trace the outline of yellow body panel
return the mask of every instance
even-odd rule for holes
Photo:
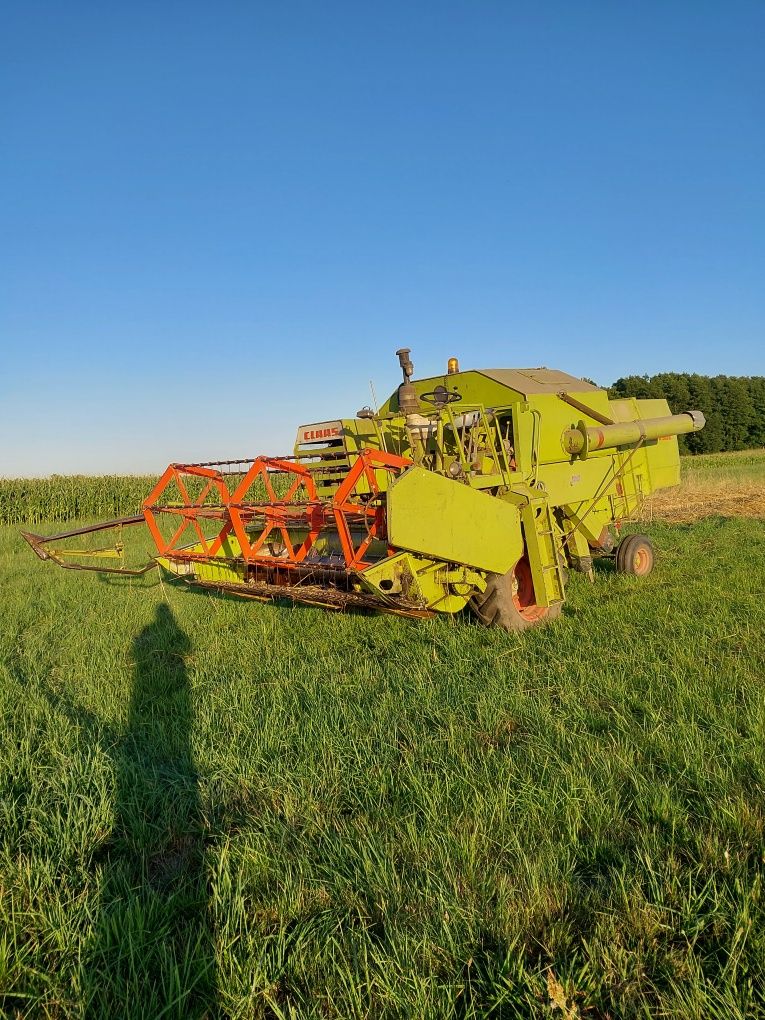
[[[434,559],[461,564],[496,573],[506,573],[524,553],[519,511],[511,504],[454,480],[418,467],[411,467],[397,480],[387,493],[388,524],[389,540],[392,546],[428,556]]]

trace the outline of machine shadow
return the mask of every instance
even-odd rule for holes
[[[87,1017],[122,1015],[200,1018],[218,1016],[213,932],[209,917],[205,843],[206,827],[191,742],[193,712],[185,659],[192,645],[165,603],[158,606],[154,620],[139,633],[133,643],[134,674],[126,729],[115,744],[104,748],[114,761],[116,781],[114,823],[111,835],[98,856],[103,866],[99,914],[86,965],[84,995]]]

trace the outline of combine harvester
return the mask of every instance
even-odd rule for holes
[[[142,514],[49,536],[23,535],[38,555],[66,567],[136,575],[156,565],[195,585],[257,599],[287,599],[334,608],[369,607],[414,617],[462,611],[468,605],[484,624],[519,630],[552,620],[561,613],[568,569],[591,572],[593,557],[612,557],[618,571],[641,576],[653,569],[654,553],[648,537],[632,534],[618,541],[622,521],[633,518],[650,492],[679,483],[678,435],[703,428],[705,419],[699,410],[672,415],[665,400],[609,399],[605,389],[549,368],[460,370],[456,359],[449,359],[447,374],[415,381],[408,348],[397,351],[404,381],[378,411],[365,406],[355,417],[300,426],[292,456],[193,464],[171,464],[143,503]],[[109,549],[67,550],[67,540],[94,532],[140,525],[149,529],[157,554],[138,570],[125,567],[122,541]],[[83,557],[123,557],[120,567],[78,562]]]

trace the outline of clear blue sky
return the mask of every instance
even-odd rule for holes
[[[286,452],[299,422],[352,414],[368,400],[371,378],[381,400],[400,380],[393,350],[410,345],[418,375],[437,373],[452,354],[466,367],[548,364],[609,383],[622,374],[675,370],[738,374],[765,374],[765,2],[448,2],[224,2],[18,3],[3,6],[0,30],[0,475],[159,470],[169,461]]]

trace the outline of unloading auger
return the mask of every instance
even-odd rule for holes
[[[141,573],[156,566],[195,585],[262,600],[286,599],[334,608],[367,607],[413,616],[458,612],[468,605],[483,623],[518,630],[556,618],[562,610],[568,569],[591,572],[593,557],[614,557],[618,571],[644,576],[653,568],[654,552],[647,536],[631,534],[619,541],[620,523],[635,516],[651,492],[679,483],[678,436],[704,427],[701,411],[671,415],[666,400],[609,399],[606,391],[584,380],[548,368],[461,370],[453,357],[445,374],[414,381],[409,348],[397,352],[404,380],[378,411],[363,407],[355,417],[300,426],[292,455],[169,466],[142,505],[142,514],[44,537],[23,533],[38,556],[68,568],[127,574]],[[89,551],[65,548],[70,539],[93,532],[139,526],[147,528],[157,552],[138,569],[123,566],[124,543]]]

